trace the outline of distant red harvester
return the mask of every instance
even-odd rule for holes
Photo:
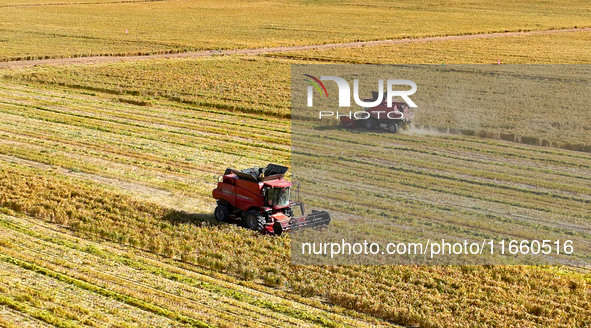
[[[407,104],[403,102],[393,102],[391,107],[387,107],[387,103],[385,100],[376,106],[369,108],[364,108],[364,112],[368,114],[360,115],[340,116],[341,125],[347,128],[353,128],[362,127],[369,130],[380,127],[385,128],[390,132],[395,133],[401,129],[410,127],[411,122],[414,115]],[[377,92],[373,92],[373,99],[364,99],[364,101],[372,101],[377,98]],[[355,114],[363,113],[361,111]]]
[[[313,211],[308,215],[304,215],[304,207],[302,203],[290,200],[290,191],[293,183],[282,178],[289,168],[280,165],[270,164],[263,168],[255,167],[243,170],[227,169],[218,184],[217,188],[213,190],[212,195],[217,201],[217,206],[214,213],[215,217],[218,221],[225,221],[232,219],[242,222],[245,227],[257,231],[278,235],[285,231],[301,228],[314,227],[328,225],[331,219],[329,213],[324,211]],[[301,217],[294,217],[293,211],[294,207],[299,207],[302,213]]]

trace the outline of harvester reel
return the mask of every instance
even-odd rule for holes
[[[290,226],[292,231],[298,230],[299,226],[298,221],[293,218],[289,221]]]

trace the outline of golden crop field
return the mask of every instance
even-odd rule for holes
[[[504,64],[591,64],[591,31],[578,31],[536,35],[445,41],[418,42],[402,44],[384,45],[378,45],[370,47],[361,47],[282,52],[270,54],[267,56],[297,59],[315,60],[327,62],[362,64],[498,64],[499,60]]]
[[[10,216],[25,213],[44,222],[68,227],[84,238],[100,238],[146,251],[143,256],[155,254],[179,261],[179,265],[193,269],[204,268],[248,283],[249,288],[263,284],[285,298],[299,300],[319,296],[347,310],[347,316],[367,319],[366,315],[403,324],[418,323],[423,326],[466,325],[481,310],[489,325],[545,325],[556,322],[575,327],[588,319],[589,277],[566,268],[485,267],[342,267],[298,268],[289,265],[289,236],[269,238],[229,225],[212,225],[210,192],[218,176],[226,166],[247,167],[262,162],[289,163],[289,120],[272,116],[228,111],[157,97],[99,91],[35,82],[21,84],[11,79],[4,81],[0,98],[2,103],[2,158],[4,171],[2,204]],[[401,158],[400,168],[415,167],[393,190],[406,190],[422,197],[395,206],[394,211],[408,222],[416,218],[437,217],[449,211],[463,217],[489,218],[481,209],[504,213],[510,209],[524,207],[519,215],[533,216],[550,211],[565,218],[586,218],[585,205],[573,198],[560,209],[553,209],[553,203],[536,191],[547,190],[555,196],[576,194],[585,200],[590,190],[588,168],[591,158],[582,153],[483,140],[476,137],[401,135],[396,138],[397,150],[410,154]],[[166,308],[213,325],[220,324],[206,315],[178,310],[175,304]],[[538,305],[555,299],[557,293],[575,307],[561,307],[550,312],[548,305]],[[534,278],[537,286],[565,286],[549,290],[533,289],[524,294],[519,285]],[[478,300],[480,306],[473,308],[461,302],[465,295]],[[501,191],[492,184],[501,186],[517,184],[531,187]],[[490,299],[489,285],[506,290]],[[247,64],[254,62],[229,58],[218,60]],[[466,178],[459,182],[449,177],[459,173]],[[557,183],[545,178],[549,173],[563,182]],[[121,192],[133,195],[139,202],[123,196]],[[336,196],[345,201],[348,193]]]
[[[0,69],[0,327],[392,327],[588,327],[591,320],[591,275],[589,268],[565,266],[292,266],[290,234],[269,237],[234,225],[217,223],[212,215],[215,204],[211,192],[226,167],[244,168],[274,163],[291,166],[290,66],[304,63],[489,64],[501,59],[503,63],[590,64],[589,31],[303,51],[286,51],[263,55],[215,56],[203,58],[128,60],[116,63],[70,65],[67,59],[55,65]],[[545,30],[591,26],[588,2],[535,1],[527,4],[514,1],[344,1],[98,1],[0,0],[0,61],[42,58],[181,52],[203,49],[253,48],[527,30]],[[588,251],[588,231],[569,231],[569,227],[591,220],[591,154],[588,150],[589,112],[580,113],[567,131],[506,124],[506,119],[521,120],[534,113],[514,113],[509,117],[494,112],[486,127],[443,120],[436,112],[418,113],[416,124],[433,127],[392,134],[367,131],[359,157],[344,167],[369,180],[373,174],[404,177],[378,191],[368,190],[342,173],[306,182],[313,197],[306,207],[328,209],[334,217],[361,214],[381,220],[386,212],[402,226],[417,230],[430,219],[451,236],[455,231],[445,229],[458,221],[475,220],[474,230],[496,237],[498,221],[511,228],[510,237],[527,238],[538,228],[538,219],[550,217],[557,223],[547,231],[552,238],[566,234],[581,241],[581,248]],[[318,141],[330,138],[343,152],[356,146],[349,137],[360,132],[328,128],[299,135],[306,151],[326,155],[305,157],[303,169],[313,172],[324,165],[338,171],[344,164],[333,159]],[[378,207],[351,205],[351,200],[360,197]],[[387,143],[388,153],[375,152],[376,143]],[[340,192],[327,192],[324,186],[338,184]],[[554,124],[562,118],[549,112],[549,121]]]
[[[414,1],[394,2],[374,0],[370,2],[358,0],[345,2],[276,0],[268,1],[192,1],[188,0],[111,3],[107,1],[92,1],[75,4],[59,1],[64,5],[15,7],[16,0],[1,0],[0,8],[0,61],[11,60],[78,56],[177,52],[201,49],[225,49],[318,44],[364,40],[393,39],[440,35],[454,35],[495,32],[583,27],[591,26],[588,18],[591,14],[587,1],[537,1],[524,3],[515,1],[479,1],[466,3],[462,1]],[[40,4],[53,2],[40,0],[33,2]]]

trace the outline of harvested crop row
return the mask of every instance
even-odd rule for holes
[[[240,126],[251,128],[248,135],[241,131],[235,131],[234,136],[243,139],[247,137],[252,141],[261,140],[279,142],[287,140],[284,135],[289,130],[276,128],[266,129],[256,125],[260,120],[237,117],[232,120],[227,119],[233,116],[229,112],[221,115],[203,109],[199,110],[195,108],[191,111],[185,110],[175,110],[159,105],[146,107],[135,104],[128,105],[118,103],[119,99],[105,98],[84,99],[82,94],[76,95],[71,95],[66,92],[57,95],[54,91],[28,88],[24,90],[15,85],[4,85],[0,89],[4,105],[24,106],[31,106],[30,100],[31,96],[35,96],[35,109],[67,114],[78,117],[90,117],[111,122],[133,122],[137,125],[152,125],[159,128],[168,128],[173,131],[181,132],[192,129],[197,130],[208,136],[214,137],[221,134],[225,135],[228,129]],[[276,137],[275,140],[268,137]],[[211,122],[217,123],[213,126]]]
[[[100,278],[99,283],[107,282],[114,283],[118,280],[123,284],[135,287],[125,294],[144,298],[153,293],[159,293],[170,299],[166,307],[178,309],[182,306],[196,306],[196,301],[204,304],[203,310],[207,313],[219,312],[221,317],[234,313],[240,316],[237,320],[249,325],[259,326],[265,324],[276,326],[280,321],[282,325],[309,326],[319,324],[331,326],[337,323],[358,326],[365,326],[364,322],[348,316],[329,313],[288,300],[272,296],[276,291],[271,289],[266,290],[262,293],[214,278],[215,272],[201,269],[206,274],[199,274],[190,270],[184,270],[173,264],[162,263],[162,259],[137,250],[132,256],[130,249],[112,244],[98,244],[48,229],[38,224],[32,224],[23,218],[12,218],[4,216],[5,223],[2,228],[11,247],[20,251],[11,253],[20,259],[26,258],[34,259],[26,254],[42,253],[45,260],[38,263],[40,265],[54,267],[61,272],[76,268],[71,276],[84,276],[89,279]],[[272,298],[275,303],[266,303],[265,298]],[[138,290],[146,289],[143,294],[138,294]],[[224,324],[220,320],[216,324]],[[194,266],[192,270],[200,269]]]
[[[276,116],[289,117],[289,80],[290,64],[304,64],[310,61],[298,60],[287,60],[279,58],[259,58],[248,61],[246,57],[232,57],[230,58],[209,58],[111,64],[89,68],[75,67],[50,67],[26,71],[17,71],[4,75],[12,79],[37,82],[52,85],[63,85],[75,89],[83,89],[94,88],[102,92],[131,94],[133,99],[166,99],[214,107],[224,103],[229,105],[224,109],[246,112],[254,110],[268,117]],[[571,113],[570,121],[564,122],[564,112],[551,109],[543,110],[542,116],[537,109],[512,111],[510,116],[500,107],[492,111],[480,109],[459,113],[422,108],[417,111],[415,119],[416,126],[429,126],[436,130],[467,134],[496,139],[503,139],[523,143],[584,151],[589,147],[585,129],[589,121],[588,112]],[[198,83],[179,83],[183,79],[174,78],[183,74],[189,74],[199,81],[214,76],[212,83],[227,83],[226,87],[235,95],[230,98],[213,91],[217,88],[203,87]],[[149,72],[146,78],[138,81],[135,72],[140,70]],[[262,109],[268,104],[265,97],[271,97],[273,108]],[[245,75],[235,76],[228,68],[229,66]],[[231,108],[231,104],[242,104],[243,108]],[[257,94],[245,90],[250,88],[257,89]],[[548,58],[539,54],[541,60]],[[225,63],[217,68],[216,63]],[[258,71],[266,71],[261,76]],[[536,42],[543,43],[544,38]],[[541,115],[545,120],[538,120]],[[147,94],[144,90],[150,90]]]
[[[41,103],[50,108],[55,107],[57,111],[68,110],[75,114],[83,107],[90,108],[101,103],[100,99],[87,103],[61,93],[56,95],[54,90],[40,94],[32,89],[26,89],[36,95],[18,90],[15,95],[11,88],[4,93],[7,101],[18,103],[35,98],[35,102],[24,106],[4,104],[2,126],[4,141],[2,147],[4,153],[66,168],[128,180],[133,179],[161,188],[181,190],[186,193],[201,195],[209,194],[210,190],[200,189],[195,181],[213,182],[219,171],[219,167],[231,162],[246,166],[263,161],[285,162],[278,157],[287,158],[285,143],[290,141],[282,131],[270,134],[271,140],[262,140],[278,150],[266,149],[262,152],[258,148],[258,144],[240,135],[250,131],[256,120],[238,116],[213,114],[203,125],[189,125],[178,131],[163,131],[163,136],[146,138],[151,127],[138,129],[139,122],[125,118],[127,126],[115,126],[109,131],[104,130],[101,112],[91,114],[97,119],[63,116],[54,122],[45,121],[55,113],[38,109]],[[200,132],[210,126],[218,125],[223,121],[242,125],[240,129],[230,125],[224,134],[217,137]],[[167,111],[173,116],[184,115],[195,116],[195,110],[177,109]],[[122,106],[119,110],[122,114],[127,110],[140,112],[133,106]],[[164,107],[158,107],[159,116],[164,116]],[[244,145],[236,145],[239,140],[232,136],[237,134]],[[169,118],[164,124],[178,124]],[[130,128],[138,132],[130,136]],[[64,100],[69,106],[63,109]]]
[[[28,314],[11,308],[10,305],[5,305],[0,311],[0,323],[3,327],[12,328],[45,328],[56,327],[49,324]],[[19,306],[15,304],[15,308]]]
[[[377,134],[368,134],[366,144],[355,143],[356,152],[363,161],[376,163],[381,166],[399,166],[403,169],[411,169],[418,173],[428,174],[437,173],[442,176],[453,175],[457,177],[470,178],[484,183],[493,181],[500,186],[528,186],[532,189],[556,192],[563,195],[571,195],[586,199],[591,190],[584,180],[589,180],[585,176],[562,174],[565,170],[565,165],[540,165],[537,170],[532,170],[524,160],[519,161],[520,165],[516,163],[510,168],[506,165],[503,156],[490,156],[485,160],[475,161],[470,157],[479,155],[471,151],[451,146],[444,150],[427,143],[419,147],[409,147],[398,143],[401,139],[396,136]],[[312,154],[330,154],[327,148],[334,147],[343,149],[352,143],[350,138],[357,140],[358,135],[348,135],[346,131],[340,132],[338,138],[327,141],[323,141],[317,146],[319,138],[331,138],[335,136],[320,135],[315,131],[297,143],[302,152],[308,152]],[[393,161],[392,154],[396,154],[396,161]],[[442,136],[438,139],[447,140],[446,136]],[[335,157],[347,154],[336,153]],[[581,173],[585,172],[586,168],[582,168]],[[507,176],[507,172],[515,173]],[[582,160],[577,165],[583,165]],[[323,148],[322,143],[327,143]]]
[[[126,322],[131,325],[137,327],[155,325],[166,327],[172,327],[174,321],[150,313],[134,307],[82,289],[74,288],[70,285],[16,265],[2,261],[0,265],[0,271],[2,275],[0,283],[7,296],[19,301],[27,308],[24,313],[30,313],[49,323],[53,323],[45,316],[37,315],[42,313],[68,319],[64,321],[81,326],[98,326],[107,324],[120,325]]]
[[[163,60],[147,63],[126,63],[113,66],[101,66],[99,73],[84,69],[84,73],[80,74],[63,68],[49,67],[36,71],[32,75],[15,72],[4,75],[16,79],[55,85],[63,85],[68,87],[105,93],[150,98],[154,97],[206,107],[249,114],[262,114],[269,117],[286,118],[290,115],[289,104],[289,77],[284,74],[289,68],[290,61],[240,58],[214,58],[197,60]],[[136,71],[142,69],[142,78],[138,79]]]
[[[589,154],[572,152],[573,159],[553,152],[533,154],[534,149],[520,149],[513,153],[507,149],[479,165],[462,159],[471,157],[472,153],[487,151],[495,152],[499,148],[495,145],[469,146],[471,138],[452,137],[457,143],[450,143],[446,135],[435,138],[352,131],[329,130],[319,131],[310,126],[308,130],[298,127],[298,133],[294,135],[294,174],[299,177],[304,186],[303,192],[309,205],[328,209],[336,215],[353,214],[357,219],[342,219],[341,223],[351,221],[350,226],[341,229],[370,232],[372,237],[388,240],[408,240],[405,235],[411,230],[415,235],[427,230],[430,238],[462,237],[478,239],[511,237],[520,239],[565,238],[576,240],[579,258],[563,259],[565,265],[574,261],[586,263],[590,249],[588,227],[585,222],[590,217],[586,209],[591,202],[589,195],[591,185],[586,168]],[[523,172],[530,159],[539,160],[538,168],[567,172],[576,166],[578,174],[566,184],[555,180],[566,180],[543,173],[526,178],[532,171]],[[509,168],[505,166],[495,174],[495,162],[503,162],[503,156],[522,156],[520,165]],[[445,154],[455,154],[452,161],[437,148],[438,143],[445,144]],[[409,146],[404,145],[409,138],[414,138],[415,145]],[[335,191],[327,194],[326,190]],[[419,150],[414,152],[405,149]]]

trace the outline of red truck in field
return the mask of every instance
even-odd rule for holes
[[[356,112],[351,112],[347,115],[339,114],[341,125],[347,128],[356,128],[361,127],[370,130],[380,128],[385,128],[390,132],[395,133],[402,129],[410,127],[411,122],[414,115],[407,104],[403,102],[393,102],[391,107],[387,107],[387,102],[383,101],[377,106],[369,108],[364,108],[364,111]],[[364,101],[372,101],[373,99],[364,99]],[[374,99],[377,97],[377,93],[374,93]]]

